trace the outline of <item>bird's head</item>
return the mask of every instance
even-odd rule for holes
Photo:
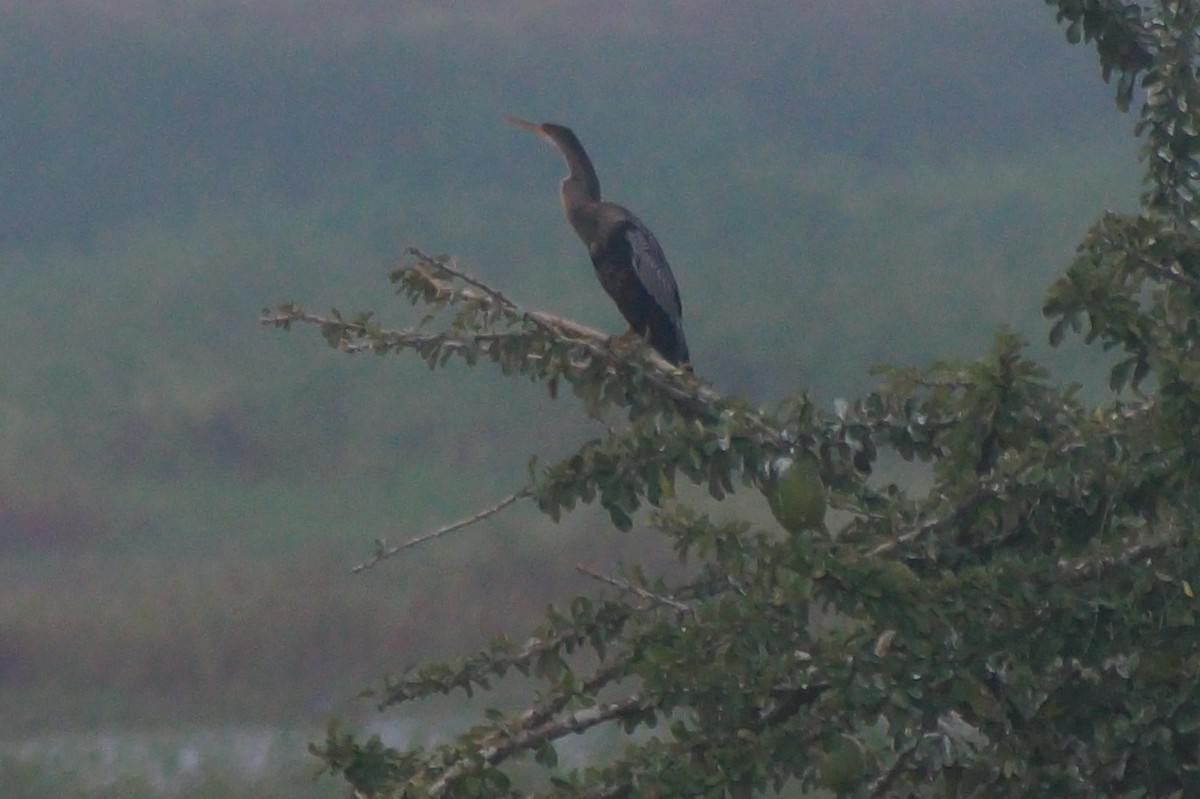
[[[519,127],[537,134],[554,144],[568,164],[570,174],[563,184],[564,198],[568,190],[568,184],[574,184],[580,187],[581,195],[588,200],[600,201],[600,185],[590,159],[579,140],[570,128],[552,122],[536,123],[516,117],[510,116],[506,120]]]
[[[544,129],[545,125],[528,121],[514,116],[507,116],[506,120],[512,124],[537,134],[541,136],[548,137]]]
[[[546,139],[555,145],[565,154],[570,150],[578,149],[582,151],[582,147],[571,128],[552,122],[536,123],[509,115],[506,120],[517,126],[534,133]]]

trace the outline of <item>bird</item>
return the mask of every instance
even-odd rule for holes
[[[630,326],[630,333],[643,339],[670,364],[690,370],[690,355],[682,325],[682,306],[676,281],[660,244],[646,225],[626,207],[602,200],[599,181],[594,166],[579,139],[570,128],[551,122],[535,123],[515,117],[507,117],[509,122],[539,135],[554,144],[566,161],[569,173],[562,181],[560,195],[568,221],[587,248],[599,282]]]

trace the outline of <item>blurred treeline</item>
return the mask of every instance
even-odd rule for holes
[[[720,388],[766,403],[806,389],[825,401],[870,387],[869,365],[971,355],[1005,322],[1040,342],[1040,295],[1101,207],[1129,205],[1138,187],[1134,140],[1086,50],[1067,47],[1041,2],[728,3],[443,3],[7,2],[0,7],[0,318],[7,344],[0,374],[0,547],[5,553],[0,680],[25,692],[20,717],[35,726],[67,716],[98,724],[126,718],[132,702],[155,718],[186,717],[188,710],[310,713],[324,682],[353,690],[385,668],[497,626],[565,581],[546,574],[572,539],[589,539],[589,516],[558,529],[520,512],[496,534],[431,548],[381,577],[347,578],[344,568],[378,536],[420,532],[520,486],[530,454],[551,458],[591,434],[572,407],[488,372],[431,374],[420,363],[339,356],[308,336],[258,328],[257,311],[280,300],[346,311],[373,309],[398,326],[416,321],[387,285],[386,270],[408,246],[448,253],[519,301],[620,333],[621,326],[557,206],[558,158],[550,148],[503,122],[505,113],[571,124],[592,153],[608,197],[634,208],[662,240],[680,283],[697,372]],[[627,545],[607,540],[585,544],[603,555]]]

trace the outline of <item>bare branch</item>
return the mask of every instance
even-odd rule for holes
[[[331,324],[336,324],[356,333],[366,334],[366,325],[353,321],[349,321],[313,314],[299,309],[286,306],[282,306],[273,312],[264,310],[259,319],[260,324],[281,326],[296,321],[320,325]]]
[[[579,572],[587,576],[627,592],[632,593],[655,604],[668,606],[685,613],[694,614],[693,608],[672,598],[654,593],[626,581],[596,572],[581,564],[577,564],[575,568]]]
[[[352,573],[358,573],[368,570],[380,562],[395,556],[409,549],[452,532],[465,528],[497,514],[516,502],[531,495],[535,486],[528,485],[518,491],[509,495],[493,505],[478,512],[469,517],[443,526],[430,532],[419,535],[400,545],[389,546],[381,539],[377,540],[377,549],[370,558],[352,567]]]

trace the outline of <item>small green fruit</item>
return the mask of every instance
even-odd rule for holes
[[[770,479],[764,490],[772,512],[780,524],[791,533],[823,529],[826,510],[825,488],[821,479],[818,461],[808,453],[803,453],[796,457],[784,457],[776,459],[770,466]]]
[[[849,794],[860,786],[866,771],[866,759],[861,747],[849,742],[841,742],[821,757],[817,764],[817,776],[823,786],[839,795]]]

